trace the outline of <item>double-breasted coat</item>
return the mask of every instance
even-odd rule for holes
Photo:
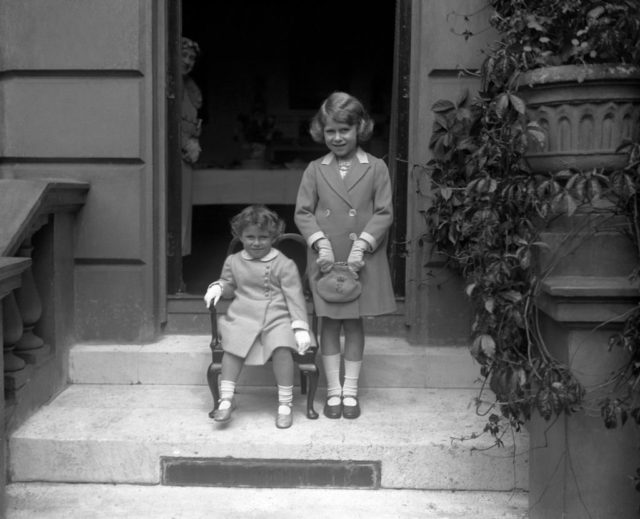
[[[309,245],[307,262],[311,287],[317,315],[338,319],[358,318],[364,316],[374,316],[393,312],[396,306],[386,251],[389,229],[393,221],[392,192],[388,169],[384,161],[358,149],[351,169],[344,179],[339,174],[336,156],[332,153],[311,162],[305,170],[299,187],[295,212],[295,223]],[[346,262],[354,240],[361,238],[368,242],[371,250],[364,257],[365,265],[359,272],[359,278],[362,284],[362,293],[358,299],[347,303],[328,303],[319,296],[316,286],[321,274],[316,262],[319,253],[311,246],[321,237],[327,237],[331,243],[336,261]]]
[[[220,279],[214,283],[222,285],[222,298],[233,298],[225,315],[219,318],[219,328],[223,350],[245,359],[246,365],[261,365],[267,362],[276,348],[284,346],[297,351],[294,329],[309,330],[306,302],[304,296],[300,277],[296,263],[276,249],[272,249],[267,255],[260,259],[253,259],[244,250],[226,257]]]

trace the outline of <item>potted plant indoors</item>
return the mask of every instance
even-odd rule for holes
[[[531,436],[530,467],[530,517],[628,517],[636,511],[638,498],[632,482],[637,465],[640,371],[640,316],[637,290],[629,276],[637,272],[640,166],[640,2],[633,0],[602,2],[587,0],[490,0],[491,24],[500,36],[488,52],[479,76],[482,85],[477,95],[436,102],[433,108],[436,116],[430,146],[433,157],[425,169],[431,180],[432,205],[425,212],[428,239],[464,277],[473,312],[471,351],[496,399],[494,404],[515,430],[526,424]],[[497,436],[505,432],[493,414],[487,429]],[[633,424],[610,431],[631,417]]]

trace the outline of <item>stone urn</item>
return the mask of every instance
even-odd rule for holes
[[[559,171],[570,167],[585,170],[596,168],[608,170],[623,167],[626,161],[626,154],[616,150],[624,139],[638,139],[640,135],[640,68],[633,66],[607,64],[603,65],[570,65],[540,68],[524,73],[519,79],[518,93],[525,100],[529,116],[540,124],[546,135],[546,140],[542,149],[531,148],[526,157],[533,172]]]
[[[555,220],[541,237],[550,247],[542,251],[538,259],[539,272],[546,272],[537,300],[542,338],[552,354],[570,367],[587,391],[584,408],[570,416],[562,415],[547,422],[535,412],[528,426],[530,434],[529,519],[598,517],[611,518],[634,517],[638,506],[638,495],[630,480],[639,465],[640,430],[631,420],[623,427],[607,430],[599,413],[600,402],[613,387],[602,385],[612,372],[625,362],[625,352],[608,350],[608,338],[620,328],[625,314],[637,304],[639,293],[628,277],[638,260],[636,251],[630,240],[620,232],[627,219],[606,214],[606,206],[597,211],[588,208]],[[614,65],[548,67],[530,71],[520,78],[519,95],[525,100],[529,116],[540,124],[546,135],[544,147],[530,149],[526,156],[530,168],[537,173],[555,172],[570,168],[586,171],[596,168],[605,172],[625,167],[627,154],[616,150],[623,140],[640,138],[640,68]]]

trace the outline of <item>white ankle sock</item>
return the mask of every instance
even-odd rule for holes
[[[234,396],[236,386],[236,382],[227,380],[221,380],[220,385],[220,398],[221,402],[218,408],[223,410],[231,407],[231,401]]]
[[[343,398],[343,404],[349,406],[356,406],[356,400],[352,397],[357,397],[358,391],[358,383],[362,362],[363,361],[351,361],[345,359],[344,363],[345,365],[345,375],[344,384],[342,392]]]
[[[278,400],[279,404],[278,411],[279,414],[290,414],[293,397],[293,386],[284,386],[278,385]]]
[[[340,397],[342,393],[342,388],[340,382],[340,370],[341,354],[328,355],[322,355],[322,359],[327,383],[327,396],[329,405],[340,405]]]

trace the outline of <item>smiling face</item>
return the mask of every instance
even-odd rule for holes
[[[357,126],[335,121],[332,117],[326,123],[323,130],[324,140],[326,145],[338,158],[346,160],[354,156],[358,145]]]
[[[182,75],[188,75],[192,71],[196,62],[197,54],[193,49],[189,48],[182,48]]]
[[[273,242],[273,238],[269,231],[261,228],[256,225],[250,225],[241,232],[240,239],[244,249],[251,258],[256,259],[261,259],[269,253],[272,247]]]

